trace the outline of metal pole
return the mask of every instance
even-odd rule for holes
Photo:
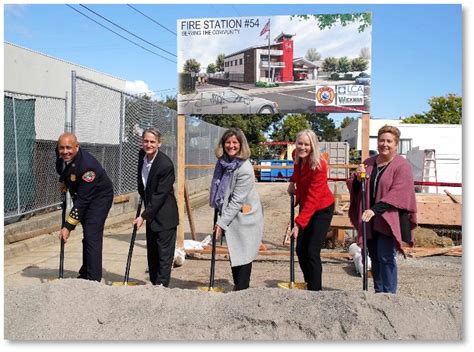
[[[272,80],[271,79],[271,73],[270,56],[270,39],[271,31],[270,18],[269,20],[269,24],[268,41],[268,72],[269,84]]]
[[[76,72],[72,70],[72,77],[71,96],[72,94],[71,103],[71,132],[75,134],[76,134]]]
[[[15,148],[15,158],[16,164],[15,162],[16,172],[17,194],[17,215],[21,214],[20,205],[20,197],[19,168],[18,149],[17,134],[16,113],[15,97],[12,97],[13,109],[14,138]]]
[[[293,288],[295,280],[295,260],[294,256],[295,246],[295,240],[293,236],[291,236],[290,241],[290,288]],[[295,198],[294,194],[291,194],[291,199],[290,197],[291,202],[290,217],[291,230],[289,231],[292,231],[295,225]]]
[[[367,253],[367,222],[363,221],[362,220],[363,232],[363,249],[362,247],[363,255],[363,290],[366,291],[368,290],[368,284]],[[366,209],[366,192],[365,177],[366,175],[361,173],[361,179],[362,201],[362,214]]]
[[[122,178],[123,176],[122,172],[123,166],[123,145],[124,123],[124,97],[123,93],[121,93],[120,112],[120,118],[119,139],[119,162],[118,169],[119,167],[118,174],[118,194],[122,194],[122,183],[123,185]]]

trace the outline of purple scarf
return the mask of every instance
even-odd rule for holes
[[[217,161],[215,168],[211,185],[210,195],[209,199],[209,203],[211,207],[217,209],[221,212],[224,201],[225,194],[230,184],[234,171],[241,166],[244,161],[238,158],[230,159],[226,154]]]

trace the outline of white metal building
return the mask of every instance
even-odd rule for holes
[[[402,120],[380,119],[370,119],[369,126],[369,150],[377,150],[377,133],[380,128],[386,124],[396,126],[401,132],[399,147],[399,154],[403,155],[411,163],[414,174],[415,180],[421,181],[422,169],[427,167],[429,163],[423,160],[424,150],[435,150],[437,177],[437,182],[462,183],[462,125],[440,124],[403,124]],[[361,150],[362,148],[361,136],[362,126],[362,119],[357,119],[341,130],[341,141],[349,143],[350,148]],[[458,187],[438,187],[438,192],[443,193],[444,188],[450,192],[456,194],[462,194],[462,188]],[[436,187],[429,187],[429,192],[432,193],[436,192]],[[431,172],[432,177],[428,181],[435,181],[433,172]],[[430,166],[433,168],[433,162]]]
[[[67,114],[67,122],[71,121],[71,84],[72,71],[76,72],[77,76],[81,76],[109,87],[122,91],[126,91],[126,80],[115,77],[101,72],[40,53],[5,41],[4,46],[4,90],[18,93],[63,98],[67,97],[68,101]],[[38,105],[35,117],[35,124],[37,139],[54,140],[64,131],[64,114],[58,110],[58,116],[52,116],[50,111],[46,114],[40,110],[45,106]]]

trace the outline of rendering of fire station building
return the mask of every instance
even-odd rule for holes
[[[306,79],[316,79],[317,73],[321,62],[311,62],[303,58],[294,58],[294,43],[292,37],[295,35],[282,33],[274,39],[274,44],[251,47],[244,49],[226,56],[224,60],[224,67],[225,77],[231,81],[253,84],[258,81],[271,82],[287,82]]]

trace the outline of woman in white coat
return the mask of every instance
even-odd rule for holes
[[[214,228],[218,240],[225,231],[234,283],[234,290],[241,290],[249,287],[252,263],[257,256],[259,247],[263,237],[263,211],[259,196],[255,187],[255,178],[253,168],[249,160],[250,150],[245,136],[239,128],[229,128],[222,136],[216,150],[216,156],[218,160],[215,167],[210,194],[210,206],[218,210],[218,218]]]

